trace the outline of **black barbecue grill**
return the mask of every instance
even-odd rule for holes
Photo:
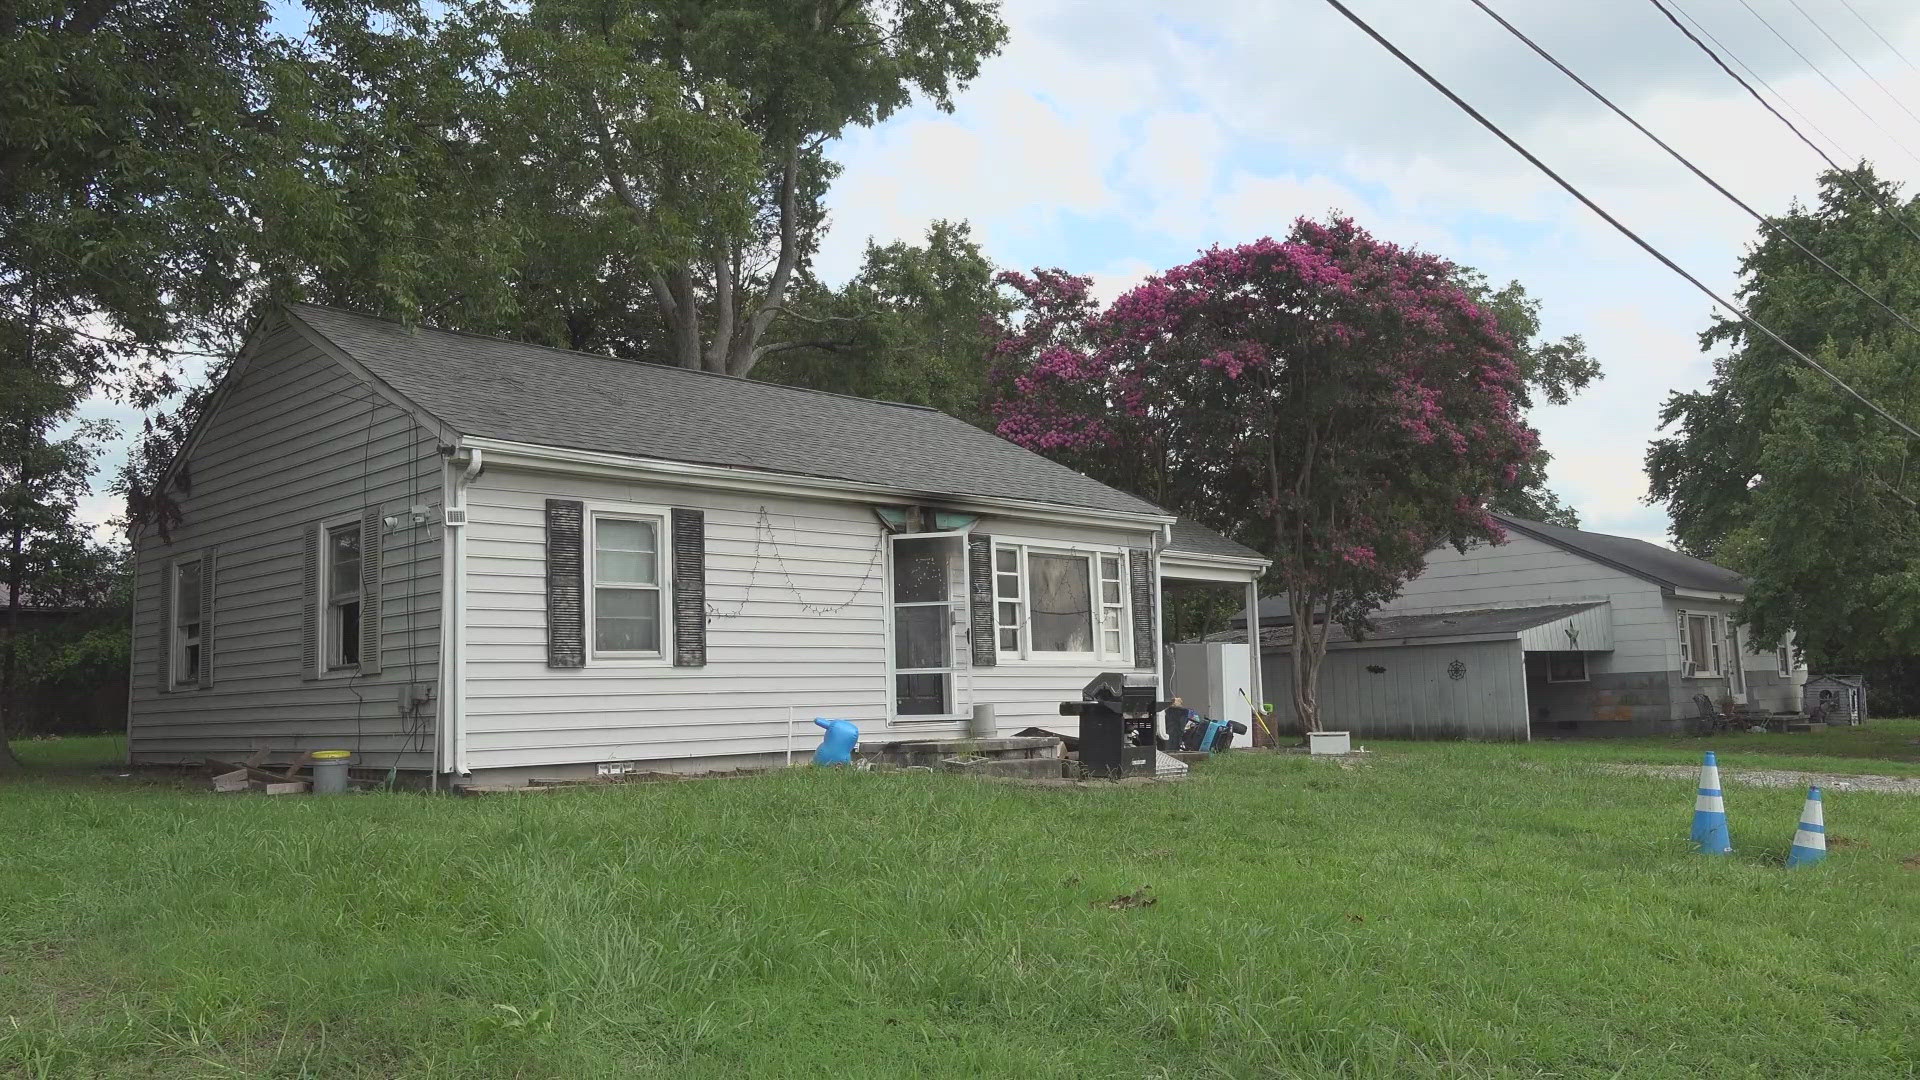
[[[1168,703],[1157,700],[1159,688],[1157,674],[1146,672],[1105,672],[1094,678],[1083,690],[1080,701],[1062,702],[1060,714],[1080,717],[1079,760],[1088,776],[1116,778],[1131,775],[1155,775],[1156,714],[1165,709]]]

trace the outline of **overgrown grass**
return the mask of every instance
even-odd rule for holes
[[[1737,855],[1713,860],[1685,850],[1692,783],[1600,774],[1589,747],[1392,744],[1365,768],[1251,753],[1210,761],[1188,784],[1116,789],[1031,789],[936,776],[798,770],[762,778],[461,800],[402,794],[323,798],[224,796],[61,775],[0,785],[0,1075],[44,1076],[1291,1077],[1911,1076],[1920,1057],[1920,869],[1920,797],[1845,793],[1827,801],[1831,833],[1848,841],[1818,868],[1781,870],[1801,794],[1733,786],[1728,797]],[[1158,904],[1119,911],[1099,903],[1145,885]]]

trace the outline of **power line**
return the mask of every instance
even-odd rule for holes
[[[1851,159],[1856,158],[1840,142],[1820,127],[1804,112],[1795,105],[1793,101],[1775,87],[1728,46],[1723,43],[1697,18],[1680,5],[1677,0],[1669,0],[1673,8],[1702,34],[1740,67],[1751,78],[1756,81],[1819,135],[1843,157]],[[1698,39],[1689,34],[1689,38],[1699,44]],[[1706,50],[1710,56],[1714,55],[1711,50]],[[1686,29],[1681,27],[1683,34]]]
[[[1848,60],[1891,101],[1917,123],[1920,123],[1920,115],[1916,115],[1875,76],[1836,38],[1808,13],[1798,0],[1787,1]]]
[[[1912,438],[1920,439],[1920,432],[1863,395],[1839,377],[1738,306],[1723,297],[1602,207],[1415,61],[1339,0],[1325,0],[1328,4],[1463,111],[1597,215],[1665,266],[1683,278],[1716,303],[1765,335],[1842,391]]]
[[[1712,60],[1724,72],[1742,86],[1750,95],[1806,145],[1822,158],[1835,173],[1847,178],[1857,192],[1871,200],[1896,221],[1915,241],[1920,241],[1920,235],[1908,221],[1905,214],[1888,203],[1883,193],[1872,185],[1861,182],[1854,177],[1851,171],[1841,166],[1781,113],[1744,79],[1734,72],[1718,54],[1683,24],[1679,20],[1662,0],[1649,0],[1676,28]]]
[[[1737,196],[1619,106],[1493,9],[1483,0],[1469,0],[1511,34],[1663,150],[1675,160],[1766,228],[1790,244],[1910,330],[1920,334],[1920,327],[1851,279],[1774,222]]]
[[[1747,11],[1796,55],[1799,59],[1895,145],[1919,163],[1920,156],[1917,156],[1884,127],[1848,93],[1841,87],[1746,0],[1737,0]]]
[[[1841,2],[1857,20],[1897,57],[1906,63],[1908,67],[1920,73],[1920,66],[1917,66],[1862,15],[1849,0],[1841,0]]]

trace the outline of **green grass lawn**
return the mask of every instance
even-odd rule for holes
[[[1782,871],[1801,793],[1729,786],[1735,856],[1713,860],[1686,851],[1692,784],[1598,772],[1590,763],[1656,753],[1691,762],[1704,744],[1386,744],[1365,768],[1249,753],[1210,762],[1188,783],[1121,789],[1032,789],[937,776],[798,770],[761,778],[463,799],[391,793],[332,798],[222,796],[84,770],[118,746],[72,739],[25,748],[58,769],[0,786],[0,1076],[661,1077],[1882,1077],[1915,1075],[1920,1049],[1920,825],[1920,796],[1833,794],[1826,804],[1836,851],[1821,867]],[[1896,771],[1887,762],[1793,755],[1805,767]],[[1157,904],[1116,911],[1100,903],[1146,885]]]

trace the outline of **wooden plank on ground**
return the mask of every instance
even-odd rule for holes
[[[214,791],[223,793],[243,791],[247,790],[249,785],[249,777],[246,769],[238,769],[214,776],[212,782]]]
[[[264,783],[283,783],[288,781],[286,776],[246,764],[218,760],[209,758],[206,762],[208,765],[226,770],[243,770],[251,780]]]

